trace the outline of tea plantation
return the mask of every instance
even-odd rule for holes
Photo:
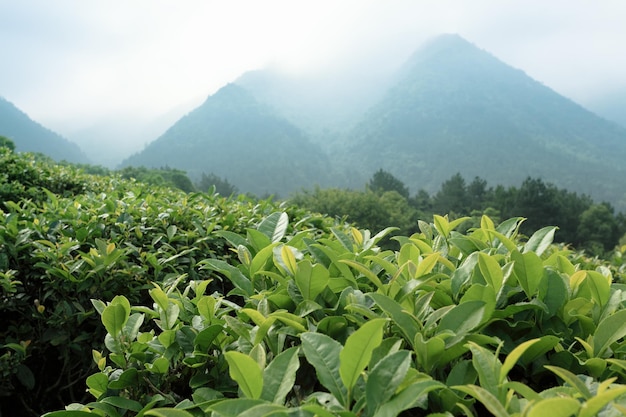
[[[397,237],[392,229],[364,231],[297,207],[264,200],[177,191],[110,176],[90,176],[72,167],[55,165],[29,154],[16,154],[0,148],[0,388],[2,416],[92,417],[151,416],[161,417],[300,416],[493,416],[612,417],[626,414],[626,268],[622,260],[626,247],[615,251],[610,260],[592,258],[553,241],[556,226],[543,228],[526,237],[519,233],[524,218],[512,218],[496,224],[486,215],[464,234],[456,231],[468,219],[435,215],[431,222],[419,221],[419,234]],[[396,243],[392,250],[379,245],[382,238]]]

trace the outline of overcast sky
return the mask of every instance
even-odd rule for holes
[[[582,103],[614,89],[626,89],[626,1],[622,0],[458,0],[331,0],[302,1],[288,0],[215,1],[209,0],[0,0],[0,94],[41,123],[64,134],[102,119],[124,117],[155,117],[174,107],[196,104],[246,71],[273,65],[292,72],[312,73],[346,68],[350,63],[395,66],[428,38],[441,33],[456,33],[562,94]]]

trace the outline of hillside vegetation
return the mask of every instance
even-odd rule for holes
[[[36,152],[44,154],[52,158],[57,161],[65,160],[70,162],[81,163],[88,162],[88,159],[79,146],[36,122],[10,102],[0,96],[0,135],[10,138],[15,144],[17,151],[26,152]]]
[[[136,416],[444,416],[619,416],[626,410],[626,331],[624,250],[617,250],[604,260],[552,243],[556,224],[522,235],[523,218],[515,217],[497,222],[486,216],[461,233],[468,219],[436,215],[429,221],[419,221],[415,234],[393,236],[394,246],[384,250],[378,243],[394,234],[392,229],[370,231],[335,222],[292,205],[176,190],[110,177],[91,176],[68,166],[57,166],[0,148],[3,197],[0,224],[0,313],[2,413],[18,416],[45,414],[49,417]]]

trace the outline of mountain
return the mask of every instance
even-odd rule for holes
[[[626,158],[626,129],[607,121],[532,79],[523,72],[506,64],[457,35],[441,35],[419,48],[398,73],[395,82],[382,99],[372,106],[348,137],[339,166],[361,166],[363,178],[382,167],[406,183],[414,193],[421,188],[432,192],[454,173],[459,172],[466,178],[481,177],[491,184],[518,185],[527,177],[540,177],[560,187],[589,195],[596,199],[609,201],[626,208],[626,174],[623,162]]]
[[[58,161],[65,160],[69,162],[86,163],[88,159],[78,146],[64,138],[58,134],[44,127],[31,119],[23,112],[10,102],[0,96],[0,135],[7,137],[15,143],[16,147],[16,151],[27,152],[38,152],[46,155]]]
[[[379,99],[388,87],[388,74],[383,71],[370,72],[358,70],[347,73],[343,70],[333,74],[317,74],[305,76],[296,76],[271,67],[263,70],[248,71],[233,82],[245,88],[258,100],[270,106],[289,121],[307,133],[313,141],[328,149],[342,139],[343,135],[353,128],[373,102]]]
[[[615,90],[609,93],[603,94],[590,100],[586,104],[586,106],[595,113],[626,128],[626,87]]]
[[[313,144],[301,130],[280,116],[270,107],[256,100],[253,95],[240,86],[230,83],[208,98],[203,104],[182,118],[143,150],[126,159],[121,166],[169,167],[185,170],[192,179],[198,180],[203,173],[216,175],[227,180],[242,192],[249,192],[257,195],[274,194],[283,196],[303,187],[311,187],[317,184],[323,185],[328,181],[329,163],[328,158],[317,145]]]

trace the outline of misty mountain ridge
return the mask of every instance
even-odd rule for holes
[[[441,35],[420,47],[396,73],[380,78],[380,84],[363,86],[367,91],[358,96],[344,98],[342,104],[330,101],[331,97],[340,97],[354,87],[326,85],[317,80],[308,85],[305,79],[294,79],[269,70],[247,73],[218,92],[192,113],[178,122],[152,145],[126,161],[125,165],[139,163],[154,167],[167,165],[188,170],[193,177],[200,172],[210,172],[226,178],[243,192],[258,190],[259,178],[236,177],[238,171],[262,173],[271,166],[289,177],[289,186],[264,181],[263,190],[281,195],[314,184],[361,188],[376,169],[383,168],[399,178],[414,192],[422,189],[434,193],[441,183],[457,172],[470,179],[477,175],[492,184],[518,185],[528,176],[542,178],[558,186],[611,202],[621,208],[626,207],[626,178],[621,162],[626,154],[626,130],[599,117],[457,35]],[[320,146],[287,150],[284,145],[290,142]],[[275,150],[262,165],[258,153],[263,148]],[[207,156],[198,161],[197,154],[221,154],[228,164]],[[281,165],[297,156],[301,165]],[[325,111],[333,116],[333,121],[324,118]],[[248,150],[254,144],[256,152]]]
[[[404,182],[414,194],[421,188],[433,194],[443,182],[459,171],[467,180],[479,175],[491,184],[518,185],[527,177],[539,177],[558,186],[610,202],[621,210],[626,209],[626,177],[622,163],[626,153],[626,129],[594,114],[457,35],[441,35],[422,45],[395,72],[375,73],[368,68],[327,78],[288,75],[272,68],[248,72],[207,98],[202,104],[170,126],[162,135],[122,162],[121,166],[171,167],[184,170],[196,181],[204,174],[212,173],[226,179],[242,192],[284,195],[316,185],[362,188],[374,172],[382,167]],[[87,133],[97,137],[96,130]]]
[[[9,138],[15,143],[16,151],[23,152],[37,152],[48,156],[57,161],[64,160],[70,162],[83,163],[87,163],[88,159],[79,146],[33,120],[25,113],[19,109],[12,103],[0,96],[0,135]]]
[[[523,72],[508,65],[456,35],[443,35],[426,44],[416,52],[399,72],[398,81],[377,104],[373,106],[351,134],[346,144],[346,154],[351,155],[353,163],[361,160],[361,166],[386,169],[404,181],[413,191],[422,188],[433,192],[445,178],[458,171],[467,178],[478,176],[491,183],[509,185],[518,184],[527,176],[543,178],[565,188],[615,203],[625,198],[626,182],[622,165],[626,152],[626,130],[601,118],[529,77]]]
[[[317,183],[323,182],[330,169],[329,159],[319,146],[312,143],[301,130],[278,115],[268,106],[259,102],[245,89],[234,84],[228,84],[206,100],[203,104],[181,119],[142,151],[124,160],[122,166],[170,167],[185,170],[192,179],[197,180],[204,174],[215,174],[236,185],[241,192],[250,192],[257,195],[276,194],[284,196],[303,187],[310,187]]]

